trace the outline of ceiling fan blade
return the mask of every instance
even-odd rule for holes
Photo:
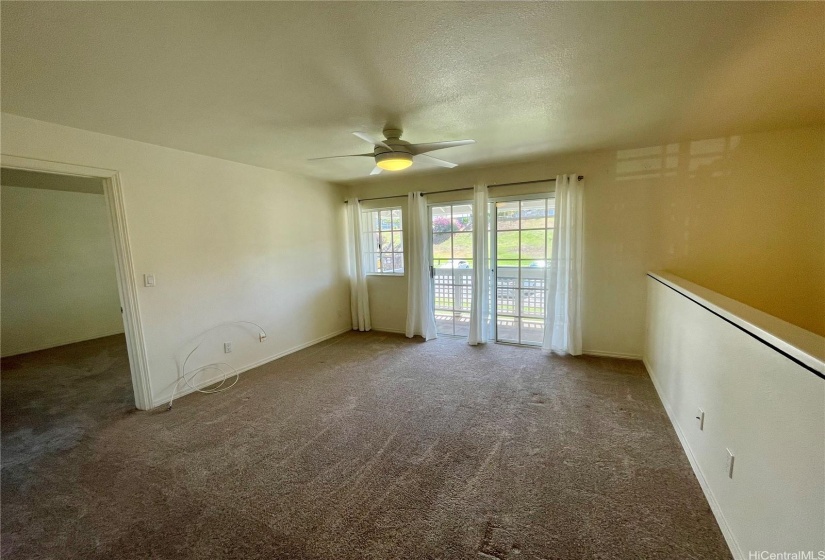
[[[458,164],[453,163],[431,156],[424,154],[415,155],[413,159],[417,161],[427,161],[434,164],[442,167],[451,168],[457,167]]]
[[[363,132],[353,132],[353,136],[354,135],[360,139],[371,144],[371,145],[383,147],[392,151],[392,148],[381,140],[378,140],[367,134]]]
[[[374,157],[374,153],[365,153],[363,154],[353,154],[349,155],[333,156],[314,158],[310,158],[306,161],[312,161],[330,159],[340,158],[353,157]]]
[[[408,146],[413,154],[421,154],[432,151],[442,149],[453,147],[468,145],[476,143],[475,140],[467,139],[469,140],[461,140],[427,143],[415,144]]]
[[[381,173],[383,169],[377,166],[370,172],[370,175],[376,175]]]

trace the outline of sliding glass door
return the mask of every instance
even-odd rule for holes
[[[494,232],[495,285],[496,341],[529,345],[541,345],[544,332],[545,288],[545,274],[551,252],[555,203],[553,197],[499,202],[495,203]]]
[[[472,203],[438,205],[430,207],[432,234],[432,274],[435,315],[438,334],[467,337],[469,333],[469,324],[472,295],[473,249],[473,236]]]

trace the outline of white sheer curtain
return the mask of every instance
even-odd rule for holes
[[[418,334],[426,340],[437,338],[437,333],[430,280],[430,264],[429,217],[426,195],[419,192],[409,192],[408,197],[408,208],[409,216],[407,220],[408,241],[407,250],[409,264],[408,277],[408,290],[406,336],[411,338]]]
[[[468,341],[471,346],[487,342],[491,336],[490,313],[489,304],[490,300],[489,239],[488,227],[489,223],[489,210],[487,185],[481,184],[475,186],[473,205],[473,266],[470,326]]]
[[[368,294],[366,280],[366,273],[363,260],[363,235],[361,225],[361,207],[358,198],[352,198],[347,201],[348,256],[351,293],[351,304],[352,326],[353,330],[367,331],[371,329]]]
[[[581,321],[583,230],[583,186],[576,175],[558,175],[556,181],[554,230],[551,260],[547,268],[546,289],[545,330],[542,347],[544,353],[556,352],[562,354],[580,355],[582,347],[581,332]]]

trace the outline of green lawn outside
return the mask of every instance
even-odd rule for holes
[[[521,251],[519,251],[519,231],[515,231],[499,231],[497,251],[498,266],[519,266],[514,261],[520,260],[535,261],[545,259],[545,233],[547,246],[552,247],[553,230],[527,230],[521,232]],[[472,234],[468,232],[451,234],[447,233],[433,233],[433,257],[437,265],[441,261],[449,266],[451,259],[464,260],[472,258]],[[452,235],[453,240],[452,255],[450,239]]]

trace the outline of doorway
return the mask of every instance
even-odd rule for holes
[[[441,335],[468,337],[469,333],[472,296],[473,252],[473,234],[472,203],[465,202],[430,206],[431,240],[431,272],[433,296],[437,333]]]
[[[495,338],[497,342],[534,346],[541,346],[544,333],[545,295],[545,283],[547,267],[551,253],[555,207],[555,199],[551,197],[531,198],[504,200],[493,203],[492,227],[493,235],[491,246],[495,272],[494,309]]]
[[[98,222],[98,233],[102,228],[107,239],[99,240],[99,245],[104,245],[113,266],[116,297],[110,298],[117,307],[120,331],[125,344],[127,367],[130,378],[127,382],[132,394],[128,398],[135,408],[148,411],[153,405],[142,327],[136,297],[137,285],[128,240],[129,236],[124,213],[120,176],[117,171],[34,159],[3,154],[1,164],[3,176],[18,177],[8,181],[19,182],[27,175],[35,187],[71,192],[75,190],[92,189],[99,198],[98,208],[102,214],[102,223]],[[47,284],[55,279],[55,275],[46,273],[38,280]],[[8,294],[4,292],[4,307],[9,304]],[[97,334],[108,334],[102,331]],[[4,347],[4,354],[8,353]]]

